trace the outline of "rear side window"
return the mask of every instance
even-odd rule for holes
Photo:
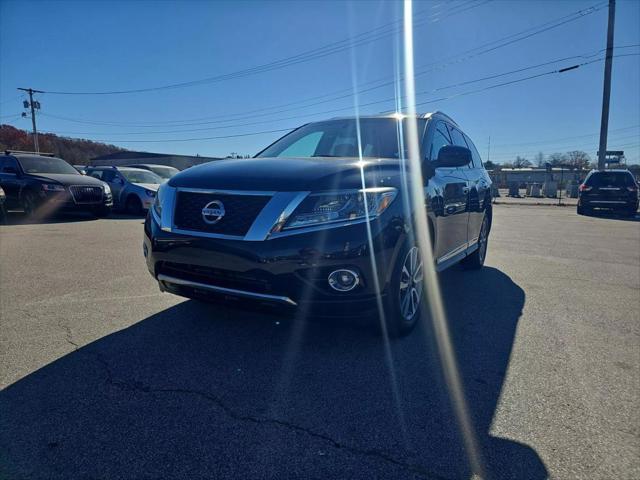
[[[481,157],[474,144],[467,135],[465,135],[465,139],[472,154],[473,168],[482,168],[483,166],[482,162]]]
[[[18,171],[18,166],[16,161],[13,157],[5,156],[4,158],[0,160],[0,168],[2,173],[14,173]]]
[[[594,187],[630,187],[635,186],[635,181],[632,175],[626,172],[598,172],[593,174],[586,180],[585,184]]]
[[[102,179],[102,173],[104,173],[100,170],[91,170],[93,171],[89,171],[88,174],[90,176],[98,179]]]
[[[116,172],[112,170],[104,170],[106,171],[102,171],[102,180],[106,182],[113,182],[116,176]]]

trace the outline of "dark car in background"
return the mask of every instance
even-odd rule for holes
[[[608,170],[592,170],[587,176],[579,188],[579,196],[577,210],[578,214],[585,215],[593,213],[595,209],[604,209],[631,216],[635,216],[639,206],[638,191],[638,185],[632,173],[625,169],[612,169]]]
[[[176,168],[171,166],[154,164],[134,164],[130,165],[127,165],[127,167],[138,168],[148,170],[154,173],[160,177],[164,180],[168,180],[176,174],[181,171]]]
[[[436,271],[461,262],[470,269],[483,267],[492,218],[490,178],[472,141],[451,118],[439,112],[411,118],[398,115],[339,119],[307,124],[288,134],[251,159],[230,159],[191,167],[161,185],[153,207],[146,220],[143,248],[148,268],[163,290],[189,297],[202,298],[248,299],[258,303],[303,309],[311,315],[348,315],[376,312],[378,295],[382,300],[388,329],[393,334],[407,334],[416,324],[423,296],[423,263],[415,233],[415,219],[428,224]],[[408,140],[404,134],[412,121],[418,129],[422,175],[410,169],[406,160]],[[424,192],[425,205],[412,202],[412,186]]]
[[[28,217],[37,213],[42,218],[64,211],[77,211],[88,212],[97,217],[109,216],[113,204],[110,188],[104,182],[82,175],[71,165],[62,159],[49,155],[21,152],[6,151],[0,158],[0,184],[6,195],[6,210],[15,209],[23,210]]]

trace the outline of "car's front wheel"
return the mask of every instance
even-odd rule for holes
[[[388,333],[392,336],[402,336],[411,332],[415,326],[419,318],[424,295],[424,267],[418,246],[406,246],[399,256],[392,275],[392,281],[385,311],[385,317]]]
[[[126,210],[129,214],[138,216],[142,214],[143,208],[142,203],[138,197],[134,195],[130,195],[127,199],[126,204]]]
[[[37,206],[36,196],[31,192],[28,191],[24,193],[22,200],[22,207],[24,211],[25,216],[29,218],[33,216]]]

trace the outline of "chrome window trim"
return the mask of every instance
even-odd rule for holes
[[[272,295],[223,287],[197,282],[182,279],[161,274],[158,274],[157,281],[161,282],[194,288],[199,288],[212,291],[218,293],[223,293],[255,299],[273,301],[286,304],[293,306],[297,306],[297,303],[290,298],[285,296]]]

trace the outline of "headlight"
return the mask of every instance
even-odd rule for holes
[[[152,197],[156,196],[156,192],[151,190],[145,190],[146,195],[150,197]]]
[[[157,192],[154,192],[155,196],[155,198],[153,206],[153,210],[159,219],[163,218],[162,217],[162,193],[164,189],[165,189],[167,184],[163,183],[164,184],[161,184]]]
[[[57,184],[42,184],[42,188],[44,191],[51,192],[58,192],[65,191],[65,187],[63,185]]]
[[[105,195],[111,194],[111,190],[109,186],[106,182],[103,182],[103,187]]]
[[[397,195],[397,190],[393,188],[373,188],[369,189],[348,191],[332,193],[321,193],[309,195],[296,209],[281,229],[285,230],[304,227],[350,221],[366,218],[375,218],[387,209]]]

